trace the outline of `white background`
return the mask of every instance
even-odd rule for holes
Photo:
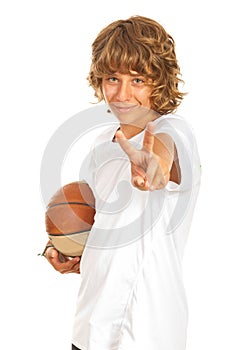
[[[89,69],[92,42],[101,29],[114,20],[136,14],[151,17],[160,22],[175,39],[177,46],[177,54],[185,82],[185,90],[189,92],[178,113],[184,116],[192,125],[197,139],[202,165],[202,185],[184,259],[184,277],[190,313],[187,350],[234,349],[233,328],[234,321],[233,248],[233,188],[232,184],[233,166],[232,156],[233,148],[233,78],[232,15],[231,2],[225,1],[133,1],[119,0],[115,2],[101,0],[97,1],[60,0],[20,1],[1,1],[0,9],[1,61],[0,67],[1,157],[1,297],[1,330],[0,347],[9,350],[15,348],[27,350],[51,349],[64,350],[69,349],[75,303],[81,277],[74,275],[61,275],[51,268],[44,258],[37,256],[47,239],[44,229],[44,207],[40,192],[40,166],[44,150],[52,134],[63,122],[83,109],[91,107],[92,95],[87,85],[86,77]],[[64,176],[65,183],[76,177],[75,171]]]

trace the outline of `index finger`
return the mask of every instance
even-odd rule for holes
[[[154,142],[155,138],[154,137],[155,126],[153,122],[149,122],[146,127],[146,128],[143,141],[143,146],[148,152],[152,152],[153,150]]]
[[[134,147],[128,140],[125,136],[122,131],[118,130],[116,133],[116,137],[120,145],[123,150],[128,156],[131,160],[131,157],[135,154],[137,150]]]

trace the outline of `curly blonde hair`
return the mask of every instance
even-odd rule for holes
[[[102,80],[103,76],[119,72],[123,74],[128,74],[132,71],[135,71],[150,81],[152,86],[152,92],[150,98],[151,108],[161,115],[175,112],[184,97],[185,93],[179,91],[178,88],[179,83],[184,81],[179,78],[180,74],[180,68],[177,61],[175,51],[175,44],[173,39],[165,30],[161,25],[152,19],[140,16],[133,16],[126,20],[118,20],[110,24],[99,33],[92,45],[92,61],[88,78],[89,83],[94,89],[99,102],[104,99],[102,91]]]

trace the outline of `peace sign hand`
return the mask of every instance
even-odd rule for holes
[[[128,156],[131,163],[132,182],[133,186],[134,186],[140,190],[146,191],[148,190],[152,191],[156,189],[164,188],[169,180],[170,175],[169,174],[168,168],[162,158],[157,155],[154,151],[155,138],[154,133],[155,127],[153,123],[149,122],[146,127],[143,141],[143,145],[141,150],[136,149],[126,138],[121,130],[116,132],[116,137],[120,145],[123,150]]]

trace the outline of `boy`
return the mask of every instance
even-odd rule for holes
[[[174,113],[185,95],[179,91],[180,71],[175,53],[174,41],[160,24],[151,19],[140,16],[133,16],[126,20],[115,21],[101,31],[92,45],[92,62],[88,79],[99,101],[105,100],[110,111],[117,117],[119,124],[105,131],[97,140],[91,153],[84,163],[81,175],[88,183],[94,192],[96,209],[95,221],[82,257],[60,260],[58,253],[52,246],[46,249],[45,256],[55,269],[63,273],[79,273],[81,268],[81,282],[77,303],[77,311],[75,317],[72,348],[84,350],[141,350],[184,350],[186,345],[187,315],[187,307],[183,284],[181,263],[200,183],[200,164],[195,141],[192,133],[185,121]],[[122,201],[120,206],[113,205],[119,202],[120,196]]]

